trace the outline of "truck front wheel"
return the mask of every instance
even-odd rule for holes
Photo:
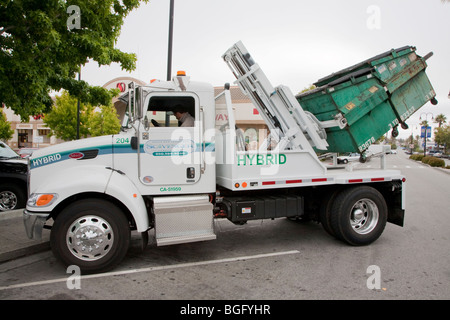
[[[99,199],[88,199],[75,202],[62,211],[57,217],[52,228],[50,239],[50,244],[55,255],[59,258],[67,265],[77,265],[83,273],[103,272],[109,270],[118,264],[124,257],[128,250],[130,242],[130,230],[128,221],[124,214],[118,207],[107,201]]]
[[[331,225],[333,230],[338,238],[352,245],[366,245],[371,243],[380,237],[386,225],[388,209],[383,196],[376,189],[366,186],[359,186],[353,188],[347,189],[338,194],[333,202],[331,213]]]

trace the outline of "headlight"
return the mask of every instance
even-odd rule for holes
[[[45,207],[50,205],[57,199],[58,195],[53,193],[49,194],[38,194],[34,193],[32,194],[31,194],[27,202],[28,207],[29,206],[36,207]]]

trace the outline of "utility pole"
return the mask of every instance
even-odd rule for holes
[[[167,81],[171,81],[172,67],[172,52],[173,32],[174,11],[174,0],[170,0],[170,4],[169,23],[169,30],[168,49],[168,53],[167,74]]]
[[[80,98],[78,98],[77,105],[77,132],[76,139],[78,140],[80,137]],[[80,66],[80,70],[78,74],[78,81],[82,80],[81,79],[81,64]]]
[[[169,28],[168,47],[168,51],[167,72],[167,81],[171,81],[172,69],[172,52],[173,32],[174,11],[174,0],[170,0],[169,24]],[[168,126],[170,122],[170,117],[169,113],[166,112],[165,123],[166,121],[166,126]]]

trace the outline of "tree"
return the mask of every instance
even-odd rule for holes
[[[435,129],[435,139],[434,137],[435,142],[439,144],[440,145],[444,145],[444,153],[447,153],[447,147],[450,146],[450,126],[448,125],[444,125],[444,126],[436,128]]]
[[[91,114],[89,119],[90,135],[93,136],[98,136],[111,134],[115,134],[119,132],[121,126],[117,114],[115,107],[112,105],[107,106],[102,106],[97,109],[101,109],[97,112],[94,110]]]
[[[65,90],[61,96],[56,97],[55,107],[48,113],[44,115],[43,121],[52,131],[52,135],[67,141],[76,139],[77,133],[77,125],[76,121],[77,107],[77,98],[71,96]],[[89,104],[80,104],[80,137],[96,136],[112,134],[118,133],[120,129],[120,123],[115,108],[110,104],[107,106],[100,106],[96,108]]]
[[[0,108],[0,140],[2,140],[6,141],[12,138],[12,136],[14,132],[14,130],[12,130],[10,124],[7,120],[5,115],[3,112],[3,108]]]
[[[421,126],[428,127],[429,125],[427,120],[422,120],[420,123]]]
[[[50,94],[52,90],[59,91],[64,88],[73,96],[80,98],[85,103],[109,105],[113,94],[102,87],[90,86],[86,81],[77,81],[75,76],[83,65],[90,59],[95,60],[100,66],[118,62],[124,70],[130,71],[135,69],[136,55],[122,52],[115,47],[125,17],[143,1],[136,0],[74,0],[70,1],[54,0],[27,0],[13,1],[0,1],[0,102],[4,103],[23,119],[28,119],[30,115],[42,114],[49,111],[52,105]]]
[[[43,121],[52,131],[51,135],[55,135],[56,137],[66,141],[74,140],[77,136],[77,98],[70,96],[68,92],[64,91],[61,96],[56,97],[55,107],[48,113],[44,114]],[[80,137],[86,138],[89,134],[89,116],[93,109],[91,105],[87,104],[80,104]]]
[[[413,134],[411,134],[411,135],[408,139],[408,143],[411,145],[413,145],[413,148],[409,148],[411,149],[411,153],[413,151],[419,151],[419,135],[416,135],[416,136],[415,140]]]
[[[438,114],[434,120],[435,123],[438,123],[438,127],[442,127],[440,126],[447,121],[447,119],[445,115],[443,114],[439,114],[439,116]]]

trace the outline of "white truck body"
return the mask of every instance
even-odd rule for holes
[[[36,151],[30,160],[29,187],[30,197],[23,217],[29,238],[39,238],[46,221],[53,219],[51,241],[53,252],[67,264],[78,264],[85,272],[96,272],[113,268],[124,256],[128,247],[130,230],[141,232],[145,243],[148,230],[154,228],[157,246],[215,239],[214,218],[226,218],[235,223],[244,223],[250,219],[297,218],[310,218],[321,222],[329,233],[353,245],[369,244],[380,236],[387,220],[402,226],[404,211],[404,178],[398,170],[331,170],[321,162],[312,147],[326,150],[326,138],[323,134],[323,127],[335,126],[346,127],[344,118],[321,123],[303,111],[286,87],[273,88],[259,67],[253,63],[247,64],[248,69],[233,70],[237,64],[250,57],[240,41],[224,55],[224,59],[231,67],[239,85],[253,100],[271,130],[271,137],[279,142],[274,150],[245,151],[233,114],[228,87],[215,98],[213,85],[191,81],[187,76],[175,76],[172,81],[153,83],[145,87],[131,88],[129,96],[129,112],[130,120],[119,134],[68,142]],[[195,119],[194,127],[178,127],[172,113],[175,106],[182,103]],[[216,110],[227,110],[228,122],[215,122]],[[150,121],[162,112],[168,121],[158,127]]]

